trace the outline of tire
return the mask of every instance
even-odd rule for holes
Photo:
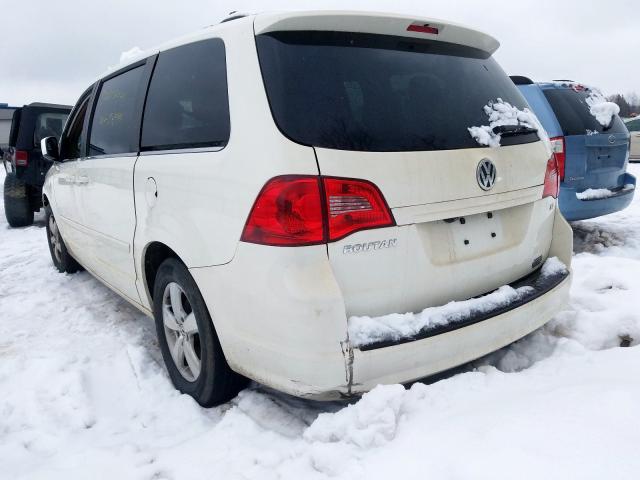
[[[192,397],[203,407],[217,406],[232,399],[245,387],[248,380],[231,370],[225,358],[210,315],[198,287],[185,266],[177,258],[169,258],[160,265],[155,280],[153,296],[153,309],[158,339],[165,364],[172,382],[177,390]]]
[[[83,268],[78,263],[69,253],[57,225],[57,223],[50,207],[46,206],[45,212],[47,240],[52,260],[54,265],[60,273],[75,273]]]
[[[34,218],[34,214],[29,197],[28,186],[13,173],[8,173],[5,178],[4,183],[4,202],[5,214],[7,221],[11,227],[22,227],[32,225]]]

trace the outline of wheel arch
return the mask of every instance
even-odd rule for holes
[[[161,264],[168,258],[175,258],[184,264],[184,262],[176,252],[176,251],[164,243],[157,241],[153,241],[146,245],[144,249],[142,259],[143,275],[143,279],[150,306],[153,305],[153,294],[157,272]]]

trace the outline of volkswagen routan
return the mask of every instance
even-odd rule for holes
[[[59,143],[52,137],[42,140],[42,151],[53,164],[46,179],[43,201],[47,207],[47,236],[54,265],[63,273],[83,268],[142,311],[155,318],[160,347],[173,385],[207,407],[233,398],[248,378],[294,395],[316,399],[333,399],[361,394],[379,384],[411,382],[470,361],[513,342],[547,322],[567,301],[573,233],[557,209],[558,178],[556,160],[545,134],[520,93],[492,56],[500,44],[487,34],[444,21],[387,14],[355,12],[300,12],[252,15],[233,19],[148,51],[105,74],[86,90],[75,106]]]

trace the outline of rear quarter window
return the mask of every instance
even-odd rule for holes
[[[230,132],[229,105],[228,101],[225,47],[222,39],[211,39],[182,46],[160,53],[152,77],[145,106],[141,141],[141,150],[157,150],[224,146],[228,143]]]

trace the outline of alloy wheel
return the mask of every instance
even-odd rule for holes
[[[192,382],[196,380],[200,374],[202,356],[199,331],[195,315],[184,291],[178,283],[170,282],[164,289],[162,305],[162,316],[166,340],[172,358],[178,370],[185,380]]]

